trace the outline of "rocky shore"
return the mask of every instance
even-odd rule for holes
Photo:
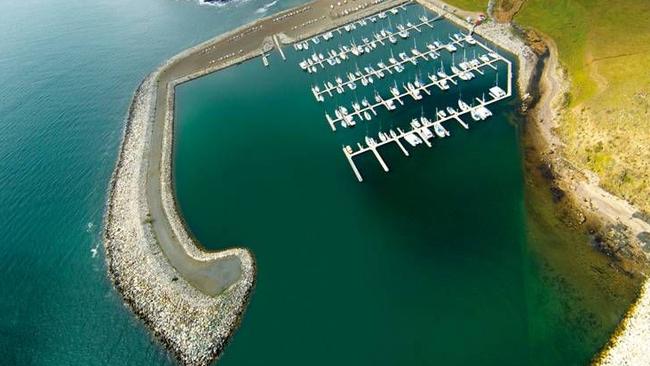
[[[568,193],[576,209],[594,217],[607,231],[603,236],[617,238],[617,240],[603,239],[612,242],[603,244],[608,255],[622,256],[627,260],[642,263],[640,268],[645,268],[645,264],[650,255],[642,251],[643,244],[638,239],[640,233],[650,232],[650,225],[634,215],[639,211],[628,202],[607,192],[599,186],[598,180],[593,173],[580,171],[555,151],[562,143],[554,131],[563,107],[563,98],[569,90],[570,82],[558,59],[557,49],[553,41],[542,35],[534,41],[543,45],[544,53],[537,57],[529,46],[525,52],[533,54],[520,57],[516,47],[508,46],[508,50],[519,55],[521,72],[519,82],[520,92],[527,91],[523,98],[526,105],[535,102],[534,108],[528,113],[529,118],[539,132],[540,141],[536,141],[541,151],[541,158],[548,163],[554,174],[555,182],[564,191]],[[595,357],[593,363],[597,365],[650,365],[650,280],[646,279],[637,300],[630,308],[602,352]],[[526,33],[510,24],[487,23],[497,25],[488,32],[500,34],[504,29],[511,29],[510,35],[499,37],[505,46],[510,44],[509,37],[520,38],[514,45],[526,42]],[[480,34],[482,25],[475,30]],[[641,275],[647,276],[641,269]],[[532,96],[538,97],[534,102]]]
[[[594,364],[604,366],[635,366],[650,365],[650,354],[649,350],[650,340],[650,281],[646,281],[642,289],[638,299],[632,306],[629,311],[605,349],[596,359]]]
[[[553,170],[556,177],[556,183],[563,190],[571,193],[570,198],[581,215],[593,216],[604,227],[602,250],[614,259],[618,264],[627,262],[640,263],[634,271],[647,277],[647,261],[650,253],[642,250],[643,244],[637,239],[642,232],[650,232],[650,225],[634,215],[639,211],[628,202],[611,194],[600,187],[594,173],[579,170],[555,150],[563,144],[554,132],[562,110],[562,97],[568,91],[570,82],[558,61],[557,49],[552,40],[545,39],[548,49],[548,53],[540,83],[541,97],[531,117],[539,130],[543,149],[542,157]],[[646,277],[636,302],[630,308],[607,344],[593,360],[593,365],[650,365],[650,351],[647,345],[650,344],[650,281]]]
[[[234,249],[218,253],[206,253],[194,246],[193,255],[202,260],[217,262],[227,256],[235,256],[239,258],[242,268],[241,278],[217,297],[207,296],[188,283],[183,278],[169,263],[151,229],[148,208],[144,192],[147,162],[148,136],[150,132],[158,71],[146,77],[136,92],[128,115],[120,157],[113,177],[106,220],[105,239],[106,255],[110,277],[126,303],[146,324],[160,341],[184,364],[203,365],[210,363],[222,350],[231,332],[235,329],[247,302],[254,283],[254,263],[252,257],[243,249]]]

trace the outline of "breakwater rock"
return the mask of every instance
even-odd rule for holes
[[[241,268],[240,277],[220,293],[213,296],[207,295],[188,283],[169,261],[152,229],[152,219],[145,193],[150,142],[153,127],[156,93],[160,69],[144,79],[134,96],[127,119],[123,142],[111,185],[104,235],[109,275],[125,302],[143,321],[158,339],[184,365],[207,365],[218,357],[230,336],[237,326],[247,303],[254,284],[255,270],[253,258],[246,250],[237,248],[215,253],[204,252],[192,243],[193,249],[190,254],[194,260],[208,265],[219,266],[221,262],[237,258]],[[171,219],[170,224],[182,225],[180,220]],[[176,226],[175,230],[185,230]]]
[[[648,350],[650,343],[650,281],[646,281],[635,304],[631,307],[626,316],[619,326],[619,328],[601,354],[595,360],[594,365],[611,366],[635,366],[650,365],[650,353]]]

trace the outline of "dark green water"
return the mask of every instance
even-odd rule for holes
[[[494,72],[444,94],[438,90],[418,104],[407,98],[406,106],[349,130],[331,131],[322,114],[336,104],[350,105],[352,99],[372,94],[372,89],[361,86],[321,105],[314,100],[308,87],[355,65],[349,62],[310,77],[296,66],[306,54],[290,50],[287,63],[274,56],[267,70],[258,59],[179,86],[177,96],[176,190],[182,212],[195,236],[209,249],[243,245],[253,250],[259,267],[257,287],[242,326],[222,358],[223,365],[327,365],[338,364],[363,365],[469,365],[584,365],[603,344],[630,300],[635,286],[613,271],[602,257],[587,246],[586,237],[556,222],[550,198],[532,181],[525,185],[516,97],[492,106],[495,116],[486,122],[474,123],[469,131],[448,123],[452,137],[435,141],[432,148],[417,146],[406,159],[395,145],[380,150],[392,171],[385,175],[371,154],[357,160],[366,182],[357,183],[341,151],[341,146],[423,114],[431,116],[436,108],[454,104],[460,94],[468,101],[496,82]],[[440,21],[435,30],[416,35],[420,47],[432,37],[446,40],[454,26]],[[397,83],[438,67],[440,61],[408,67]],[[386,50],[359,58],[359,67],[389,56]],[[412,20],[423,11],[413,6],[403,20]],[[394,46],[394,53],[413,46],[411,40]],[[376,88],[386,96],[388,83],[380,82]],[[500,85],[505,85],[505,67],[499,71]]]

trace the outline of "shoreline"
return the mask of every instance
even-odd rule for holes
[[[564,105],[564,97],[570,88],[570,81],[559,61],[557,48],[553,40],[541,33],[542,41],[548,50],[540,58],[539,80],[533,88],[537,98],[527,118],[536,130],[534,143],[540,160],[546,164],[553,173],[553,184],[557,184],[568,196],[573,207],[584,220],[586,215],[594,219],[608,237],[602,239],[600,251],[616,260],[630,261],[640,268],[633,269],[644,277],[638,297],[631,305],[608,341],[594,357],[591,363],[595,365],[641,365],[650,364],[650,353],[644,351],[650,341],[650,281],[647,277],[647,262],[650,258],[650,253],[642,252],[642,244],[636,237],[643,232],[650,232],[650,224],[633,215],[639,211],[630,203],[600,188],[596,175],[592,172],[581,170],[563,157],[560,150],[564,144],[554,130],[558,126],[560,114],[569,112]],[[625,237],[625,244],[621,246],[618,235]],[[628,268],[620,268],[624,271],[630,273]]]
[[[608,192],[599,186],[598,179],[594,173],[577,168],[574,164],[563,157],[560,150],[563,146],[561,139],[553,130],[558,127],[558,119],[563,113],[570,112],[563,106],[565,93],[569,90],[570,82],[558,59],[557,48],[552,40],[543,35],[543,42],[547,45],[548,53],[545,57],[539,86],[540,100],[531,112],[530,116],[538,130],[542,141],[538,141],[542,159],[550,164],[559,177],[559,180],[565,191],[571,192],[577,207],[590,214],[597,216],[602,223],[614,226],[621,224],[627,228],[625,233],[629,241],[626,255],[631,258],[641,258],[650,259],[650,253],[645,254],[641,251],[642,245],[636,237],[643,232],[650,232],[650,224],[633,215],[639,211],[630,203]]]
[[[650,281],[646,280],[642,287],[639,295],[637,299],[631,306],[608,342],[600,353],[595,356],[592,365],[598,365],[614,366],[623,365],[645,365],[650,364],[650,354],[647,350],[648,344],[650,340]]]
[[[532,51],[522,32],[514,23],[497,23],[492,19],[474,29],[476,33],[515,54],[519,60],[519,89],[526,117],[537,131],[538,138],[534,142],[540,160],[546,163],[555,174],[553,179],[568,195],[572,205],[579,210],[581,216],[583,210],[605,228],[610,227],[608,234],[621,234],[628,240],[624,247],[608,244],[612,239],[603,239],[605,247],[599,249],[607,255],[621,257],[636,262],[647,262],[650,257],[650,253],[643,253],[642,246],[636,237],[643,232],[650,232],[650,224],[633,215],[639,211],[628,202],[606,191],[599,186],[597,177],[593,173],[579,170],[556,151],[563,144],[554,131],[558,124],[558,118],[563,111],[562,98],[568,90],[570,81],[559,63],[557,49],[552,39],[543,36],[542,42],[547,46],[546,54],[528,56],[526,52]],[[643,354],[643,350],[650,342],[650,279],[646,278],[642,285],[638,298],[630,307],[605,346],[594,356],[593,365],[631,365],[650,364],[650,353]],[[463,15],[446,17],[460,26],[469,28],[463,17],[473,13],[456,8],[437,0],[417,0],[441,11],[441,3]],[[524,43],[520,50],[504,47],[503,36],[516,38],[513,44]],[[486,25],[492,25],[488,32],[482,31]],[[644,270],[640,270],[641,276],[647,276]],[[622,230],[617,226],[622,224],[626,228]]]

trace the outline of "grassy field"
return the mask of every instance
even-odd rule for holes
[[[478,12],[485,12],[487,8],[488,0],[455,0],[453,1],[445,1],[445,2],[458,8],[464,10]]]
[[[587,168],[598,174],[605,188],[633,202],[646,212],[650,212],[650,131],[649,127],[650,91],[650,29],[647,25],[650,18],[650,0],[625,0],[614,2],[602,0],[563,0],[557,1],[527,0],[515,19],[518,23],[535,28],[552,37],[557,44],[561,63],[567,70],[572,83],[569,101],[569,111],[563,116],[559,133],[566,145],[564,152],[567,158],[580,167]]]
[[[558,133],[566,145],[564,152],[565,157],[578,167],[590,169],[599,175],[602,185],[610,191],[631,201],[646,213],[650,212],[650,93],[650,22],[650,0],[623,0],[614,2],[605,0],[523,0],[523,5],[513,18],[518,24],[538,30],[553,38],[557,45],[561,62],[568,72],[571,82],[567,112],[563,115]],[[487,1],[451,0],[452,5],[482,7]],[[513,0],[497,0],[498,3],[509,3]]]

